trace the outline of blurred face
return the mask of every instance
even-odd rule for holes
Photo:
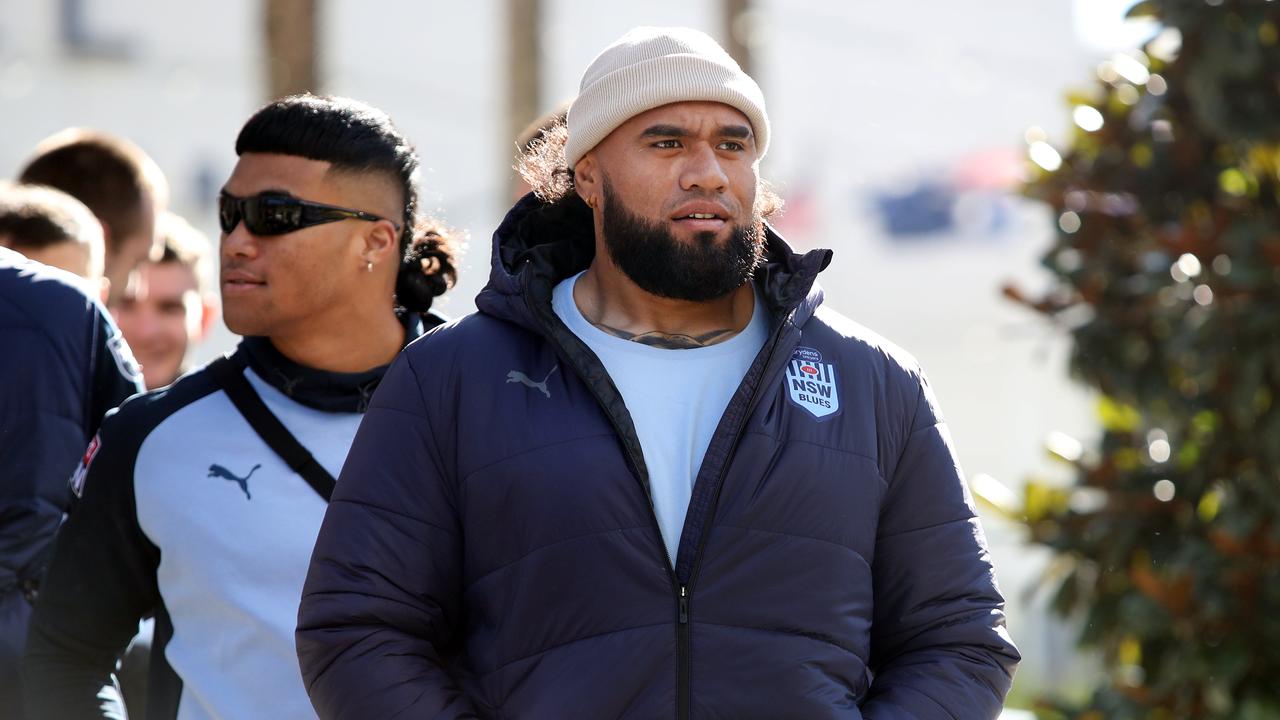
[[[170,384],[180,373],[189,348],[202,337],[204,308],[193,269],[176,262],[146,263],[139,268],[137,279],[119,301],[111,306],[112,313],[135,356],[142,366],[146,388],[152,389]]]
[[[749,120],[740,111],[721,103],[691,102],[667,105],[638,115],[619,127],[580,161],[576,169],[578,192],[591,196],[600,210],[601,234],[612,261],[639,287],[657,296],[699,301],[721,297],[741,286],[756,268],[762,252],[762,222],[755,208],[758,183],[757,154]]]
[[[113,237],[108,241],[112,251],[107,254],[105,266],[105,273],[111,284],[111,295],[113,301],[122,296],[126,289],[132,273],[145,261],[152,256],[159,243],[156,223],[159,210],[151,193],[143,193],[141,210],[142,222],[135,233],[122,237]]]
[[[303,336],[313,333],[332,333],[351,312],[352,303],[385,302],[389,308],[391,298],[367,298],[369,285],[360,278],[365,271],[365,237],[375,223],[349,219],[308,227],[282,235],[256,236],[242,222],[221,237],[221,261],[220,284],[224,318],[229,329],[241,335],[272,336],[282,335]],[[306,200],[356,209],[386,217],[399,217],[398,199],[387,191],[387,183],[344,173],[329,173],[330,163],[281,154],[247,153],[241,156],[223,189],[230,197],[245,198],[264,193],[283,194]],[[387,226],[381,232],[394,232],[389,221],[378,221]]]

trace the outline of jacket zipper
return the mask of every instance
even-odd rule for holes
[[[687,583],[678,585],[677,599],[678,607],[677,649],[678,655],[677,700],[677,720],[687,720],[691,715],[691,681],[692,667],[691,648],[690,601],[694,583],[697,579],[708,534],[708,527],[703,526],[699,535],[693,563]],[[769,379],[765,375],[772,363],[786,328],[794,314],[794,309],[784,320],[772,339],[759,382],[748,399],[733,436],[731,445],[735,448],[741,437],[761,389]],[[726,460],[719,471],[714,493],[706,518],[706,525],[713,523],[730,460]]]
[[[691,676],[692,672],[690,608],[690,599],[693,583],[698,574],[707,536],[707,528],[702,528],[688,582],[682,584],[676,574],[674,561],[663,540],[646,472],[641,474],[641,467],[628,443],[623,442],[624,452],[648,500],[650,518],[662,548],[668,574],[675,596],[677,608],[677,720],[688,720],[691,713]],[[736,447],[757,397],[766,380],[763,374],[772,363],[783,334],[795,313],[793,308],[787,315],[771,339],[771,345],[765,360],[761,381],[752,392],[734,433],[732,443]],[[625,438],[622,428],[591,383],[585,383],[604,411],[619,438]],[[713,522],[729,461],[719,471],[716,488],[707,517],[709,522]],[[535,318],[542,317],[530,298],[527,277],[522,284],[522,295],[527,308]],[[548,330],[555,330],[553,319]],[[572,366],[573,362],[566,357],[566,361]]]
[[[687,586],[681,585],[678,590],[677,602],[678,606],[677,644],[678,664],[677,687],[677,719],[686,720],[691,712],[691,627],[689,623],[689,602]]]

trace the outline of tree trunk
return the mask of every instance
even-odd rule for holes
[[[284,96],[306,92],[319,93],[317,45],[318,25],[318,0],[265,0],[263,7],[268,79],[268,99],[276,99]]]
[[[505,127],[504,145],[510,148],[524,128],[542,114],[540,81],[541,73],[541,54],[538,49],[541,29],[541,2],[537,0],[507,0],[508,120]]]
[[[754,32],[751,26],[750,0],[724,0],[723,8],[724,30],[726,41],[725,49],[738,63],[745,73],[752,75],[752,52],[751,43]]]

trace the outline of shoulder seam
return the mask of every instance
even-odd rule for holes
[[[164,389],[150,391],[133,397],[111,412],[103,422],[103,429],[118,433],[123,441],[140,445],[158,426],[175,413],[203,398],[220,391],[203,369],[182,379],[174,385]],[[198,387],[196,382],[203,382],[207,387]],[[174,391],[181,393],[175,397]]]

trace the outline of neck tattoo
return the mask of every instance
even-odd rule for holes
[[[592,322],[595,327],[613,336],[626,340],[662,349],[692,349],[710,346],[725,341],[739,333],[739,329],[729,328],[721,329],[695,335],[654,331],[635,333],[600,323]]]

